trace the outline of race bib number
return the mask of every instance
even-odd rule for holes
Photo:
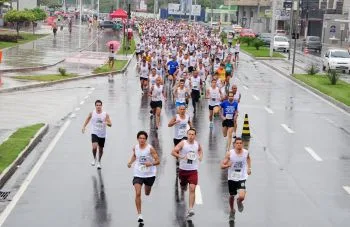
[[[196,89],[199,87],[196,85],[194,85],[193,88]]]
[[[197,156],[195,152],[193,151],[189,151],[191,152],[187,153],[187,157],[188,161],[189,161],[191,162],[187,164],[192,164],[192,161],[195,161],[197,158]]]
[[[96,129],[94,130],[99,130],[97,131],[103,130],[104,126],[102,119],[98,119],[95,124],[94,128]]]
[[[237,181],[241,179],[241,175],[242,175],[241,169],[235,169],[231,174],[231,176],[232,180]]]
[[[233,119],[233,114],[226,114],[226,119]]]
[[[179,136],[185,136],[186,134],[186,125],[181,125],[179,128]]]
[[[139,171],[145,173],[145,172],[149,172],[150,171],[150,167],[148,167],[144,165],[140,165],[139,167]]]
[[[210,100],[215,102],[216,100],[216,98],[210,98],[212,99]]]
[[[139,162],[142,166],[147,160],[146,156],[140,156],[139,158]]]

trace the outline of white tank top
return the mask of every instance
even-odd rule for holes
[[[185,103],[186,99],[186,88],[184,87],[183,89],[179,88],[177,88],[177,93],[176,102],[183,103]]]
[[[163,89],[163,85],[161,85],[158,87],[157,85],[153,85],[152,95],[151,100],[154,101],[162,101],[162,98],[163,94],[162,96]]]
[[[238,181],[245,180],[246,180],[248,176],[247,171],[247,164],[248,150],[244,149],[243,150],[242,154],[238,155],[237,154],[233,148],[231,151],[230,149],[230,161],[232,164],[230,168],[228,170],[228,180]]]
[[[202,68],[198,68],[200,78],[204,81],[205,79],[205,69],[203,66]]]
[[[180,63],[184,64],[185,68],[188,68],[189,66],[190,59],[189,58],[187,59],[182,59],[182,62]]]
[[[187,114],[185,114],[185,119],[182,119],[179,114],[176,114],[176,121],[180,121],[179,123],[175,124],[174,128],[175,132],[175,134],[174,138],[177,139],[181,139],[187,136],[187,131],[190,127],[188,123],[190,118],[191,117]]]
[[[200,78],[198,75],[196,78],[194,77],[191,78],[192,84],[192,89],[195,90],[200,90]]]
[[[178,71],[177,76],[180,78],[184,77],[183,76],[184,71],[185,73],[185,69],[183,69],[179,68]]]
[[[106,118],[106,112],[103,112],[99,114],[98,114],[95,109],[92,113],[91,122],[91,134],[95,134],[97,136],[101,138],[105,138],[106,136],[106,122],[105,124]]]
[[[149,83],[151,86],[156,84],[156,80],[159,76],[156,74],[155,76],[151,75],[149,77]]]
[[[184,145],[179,154],[180,154],[181,157],[185,156],[188,158],[186,159],[180,159],[179,168],[182,170],[197,170],[199,166],[199,160],[198,162],[199,153],[198,155],[199,145],[197,141],[196,142],[195,140],[193,144],[191,144],[186,140],[184,140]]]
[[[208,67],[210,64],[210,59],[208,58],[203,58],[202,61],[204,66]]]
[[[214,90],[212,87],[209,87],[209,105],[212,106],[220,105],[220,97],[221,99],[219,89],[217,86]]]
[[[138,144],[136,145],[135,146],[135,153],[136,159],[134,167],[134,176],[144,178],[156,176],[156,166],[153,166],[147,167],[143,164],[147,162],[152,162],[152,164],[154,160],[151,154],[151,145],[147,144],[145,148],[143,149],[142,150]]]
[[[140,76],[143,78],[148,78],[149,70],[147,63],[146,66],[143,66],[143,64],[141,64],[140,69]]]

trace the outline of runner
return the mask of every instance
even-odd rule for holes
[[[138,144],[133,147],[133,153],[130,160],[127,165],[129,169],[135,161],[134,168],[134,177],[132,182],[135,189],[135,201],[136,207],[138,214],[138,222],[143,224],[143,217],[141,211],[141,192],[143,184],[145,185],[145,195],[149,196],[156,177],[156,166],[160,164],[159,158],[157,153],[155,149],[151,145],[147,143],[148,135],[145,131],[138,131],[137,136]]]
[[[91,119],[91,129],[92,151],[94,160],[92,161],[91,166],[95,166],[97,162],[97,168],[101,170],[101,159],[103,155],[103,151],[105,142],[106,134],[106,125],[111,128],[112,124],[110,118],[110,117],[106,112],[102,111],[102,101],[100,100],[96,100],[95,103],[95,110],[92,112],[90,112],[87,118],[84,123],[82,130],[82,133],[85,133],[86,129],[86,127],[90,121]],[[97,149],[99,153],[98,162],[96,159]]]
[[[175,85],[175,79],[177,79],[173,77],[175,77],[175,72],[178,70],[179,66],[179,65],[176,59],[177,59],[176,55],[173,55],[172,60],[167,63],[168,74],[168,78],[171,83],[169,84]]]
[[[172,154],[175,157],[180,160],[179,167],[179,177],[181,189],[181,194],[183,199],[184,194],[187,189],[189,183],[189,209],[187,213],[187,218],[189,219],[195,214],[194,210],[195,196],[195,190],[198,183],[198,174],[199,162],[201,162],[203,157],[203,153],[201,145],[196,141],[196,131],[194,128],[190,128],[187,132],[187,140],[183,140],[173,149]]]
[[[221,164],[221,169],[228,169],[228,181],[229,195],[230,193],[229,199],[230,213],[229,218],[230,222],[235,220],[234,197],[236,196],[238,190],[237,205],[238,211],[242,212],[244,208],[243,202],[245,198],[246,190],[246,181],[248,177],[251,173],[251,159],[248,150],[243,148],[243,142],[241,138],[236,138],[234,144],[234,149],[227,152],[224,159]]]
[[[175,103],[176,108],[180,107],[181,106],[185,106],[186,108],[186,100],[188,96],[189,98],[189,90],[185,88],[185,81],[184,79],[180,79],[179,83],[176,86],[174,91]]]
[[[238,39],[235,45],[235,61],[237,65],[239,61],[240,46],[240,42]]]
[[[221,108],[222,108],[221,115],[222,120],[223,120],[222,124],[223,130],[222,128],[223,136],[226,138],[228,136],[227,146],[226,147],[226,151],[229,151],[231,144],[233,135],[235,137],[234,127],[237,117],[237,113],[238,103],[234,101],[234,96],[233,92],[229,92],[228,95],[228,100],[226,100],[220,104]]]
[[[174,128],[175,132],[174,139],[174,147],[182,141],[187,139],[186,134],[187,136],[187,130],[192,127],[192,123],[189,114],[186,113],[186,108],[184,105],[180,105],[178,109],[178,114],[177,114],[169,121],[168,126],[168,127],[172,127],[175,126]]]
[[[217,86],[217,82],[214,78],[211,82],[211,87],[208,88],[206,92],[206,98],[210,99],[209,100],[209,114],[210,128],[213,128],[213,115],[219,113],[220,108],[219,107],[221,98],[221,92],[219,88]]]
[[[149,65],[146,60],[146,58],[143,58],[142,61],[141,65],[138,67],[138,71],[140,75],[140,83],[142,94],[142,95],[144,94],[144,90],[146,90],[148,85],[149,69]]]
[[[196,104],[197,102],[198,104],[201,93],[200,91],[202,90],[202,81],[200,77],[199,76],[199,71],[194,71],[193,73],[193,77],[191,77],[191,81],[192,89],[191,94],[193,110],[193,113],[196,113],[197,107],[196,109]]]
[[[162,79],[159,77],[157,77],[156,82],[156,84],[152,86],[150,90],[149,95],[151,98],[151,100],[150,105],[152,109],[152,113],[155,114],[155,119],[156,129],[159,129],[160,125],[160,115],[162,107],[162,101],[163,99],[166,100],[166,96],[164,88],[162,84]]]

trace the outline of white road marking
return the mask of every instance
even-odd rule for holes
[[[66,129],[67,129],[71,122],[72,121],[68,120],[65,123],[51,142],[47,148],[41,156],[33,168],[23,182],[19,189],[5,209],[1,214],[0,217],[0,227],[2,226],[18,202],[38,172],[41,167],[55,147],[57,143],[64,133]]]
[[[75,118],[76,116],[75,112],[74,114],[73,112],[70,116],[70,118]]]
[[[350,186],[343,186],[343,188],[349,195],[350,193]]]
[[[336,123],[332,120],[326,117],[321,117],[324,119],[328,122],[332,124],[334,124]]]
[[[88,95],[83,98],[86,99],[90,97]]]
[[[84,101],[82,101],[81,100],[80,105],[82,105],[86,102]]]
[[[273,110],[265,106],[264,108],[268,113],[273,114],[274,113]]]
[[[258,96],[254,95],[251,96],[256,100],[259,101],[260,99]]]
[[[313,149],[309,147],[305,147],[305,149],[315,160],[319,162],[323,161],[321,157],[317,155],[317,154]]]
[[[293,134],[291,133],[296,133],[294,131],[285,124],[281,124],[281,125],[287,132]]]
[[[91,91],[87,93],[89,94],[88,95],[92,94],[92,91]]]
[[[92,91],[96,89],[93,87],[89,89]]]
[[[248,90],[248,87],[244,85],[242,87],[246,90]]]
[[[350,113],[337,106],[324,98],[314,93],[308,89],[300,85],[296,82],[289,78],[283,75],[279,72],[267,66],[268,65],[260,64],[270,70],[274,71],[276,75],[277,75],[282,78],[289,81],[295,85],[302,89],[308,93],[321,100],[328,104],[334,108],[348,116],[350,116]]]
[[[199,185],[197,185],[195,191],[195,203],[198,205],[204,204],[203,203],[201,190]]]
[[[77,107],[76,106],[75,111],[79,111],[80,109],[81,108]]]

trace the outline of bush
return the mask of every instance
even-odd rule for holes
[[[316,74],[320,71],[318,67],[316,66],[318,65],[312,64],[308,67],[307,71],[308,75],[315,75]]]
[[[340,73],[335,69],[329,69],[327,73],[328,74],[326,74],[330,81],[331,85],[336,85],[337,82],[340,76]]]
[[[255,50],[260,50],[258,49],[262,46],[264,46],[264,42],[263,41],[259,39],[255,39],[253,42],[253,46],[257,49]]]
[[[0,41],[11,42],[18,42],[18,38],[17,34],[0,34]]]
[[[255,39],[254,37],[240,37],[237,39],[239,39],[241,44],[245,44],[244,43],[248,45],[248,46],[252,46],[251,45]]]
[[[174,19],[174,17],[173,16],[169,16],[168,19],[168,20],[173,21]]]
[[[67,76],[67,73],[65,68],[60,67],[59,69],[58,67],[58,71],[61,75],[62,76]]]

